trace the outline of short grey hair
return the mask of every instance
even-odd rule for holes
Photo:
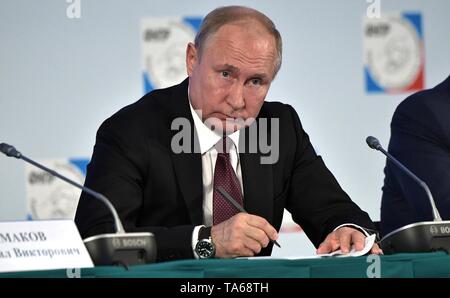
[[[212,11],[205,17],[195,38],[195,46],[200,57],[208,38],[219,30],[224,25],[236,22],[248,20],[258,21],[275,39],[277,54],[274,67],[274,78],[281,67],[282,59],[282,38],[273,21],[264,14],[254,9],[242,6],[226,6],[224,7],[220,7]]]

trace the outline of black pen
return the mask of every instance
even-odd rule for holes
[[[240,212],[247,213],[243,207],[238,203],[220,186],[216,189],[233,205],[237,208]],[[277,241],[275,240],[269,240],[276,245],[280,248],[282,248],[281,247]]]

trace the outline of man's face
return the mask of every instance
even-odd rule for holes
[[[202,120],[207,121],[207,125],[214,125],[216,130],[220,128],[228,133],[233,132],[245,126],[241,121],[257,117],[274,76],[276,53],[275,38],[262,28],[258,23],[245,23],[228,24],[223,26],[213,35],[208,38],[202,50],[201,57],[198,56],[198,52],[193,44],[189,44],[187,50],[187,67],[189,78],[190,98],[193,109],[202,111]]]

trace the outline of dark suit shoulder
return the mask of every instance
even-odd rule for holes
[[[126,124],[129,126],[140,125],[144,123],[148,123],[151,119],[164,112],[166,108],[164,104],[164,100],[171,95],[170,87],[169,89],[155,90],[150,92],[145,95],[137,101],[133,103],[122,108],[110,117],[104,121],[103,125],[107,125]]]
[[[450,76],[442,83],[433,88],[417,92],[409,96],[399,104],[393,115],[391,126],[392,130],[400,130],[408,134],[413,133],[424,136],[426,135],[434,139],[446,142],[450,142],[450,91],[448,87],[450,82]]]
[[[286,113],[287,113],[293,108],[289,105],[281,102],[275,101],[265,101],[260,111],[259,116],[260,117],[269,117],[267,118],[274,117],[279,117]]]
[[[448,114],[450,111],[450,77],[445,80],[445,81],[433,88],[420,91],[413,94],[408,97],[400,103],[396,110],[396,113],[412,113],[419,113],[424,111],[424,109],[428,110],[433,113],[444,113]]]
[[[294,108],[291,105],[280,102],[274,101],[272,102],[266,102],[264,103],[258,116],[260,118],[276,118],[280,120],[280,126],[282,129],[291,128],[298,132],[303,130],[303,128],[298,114]]]
[[[145,135],[150,137],[155,136],[160,136],[162,132],[166,132],[170,127],[173,115],[173,110],[175,105],[185,105],[184,100],[187,101],[187,85],[185,81],[182,84],[173,86],[168,88],[155,90],[148,93],[137,101],[121,109],[103,122],[98,131],[110,131],[118,134],[125,138],[135,136],[141,136]]]

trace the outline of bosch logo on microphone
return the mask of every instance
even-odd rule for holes
[[[117,249],[124,248],[136,248],[145,246],[147,243],[145,239],[125,238],[119,239],[121,238],[114,238],[112,241],[112,243],[113,247]]]
[[[146,243],[145,239],[144,239],[124,238],[126,239],[122,239],[122,247],[126,248],[130,248],[141,247],[146,245]]]
[[[445,235],[450,234],[450,226],[442,226],[438,227],[434,225],[430,226],[430,233],[433,235]]]
[[[116,238],[113,238],[112,240],[112,244],[114,248],[119,248],[121,247],[121,243],[120,239]]]
[[[440,230],[441,234],[450,234],[450,227],[448,226],[443,226],[439,228],[441,229]]]
[[[438,233],[438,230],[436,226],[432,225],[431,227],[430,225],[430,233],[434,235]]]

